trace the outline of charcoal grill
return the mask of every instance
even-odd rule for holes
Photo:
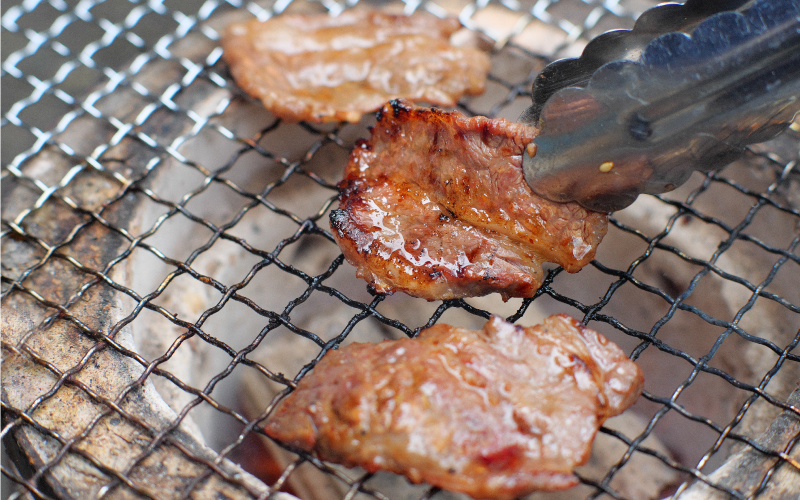
[[[279,0],[274,2],[71,0],[4,2],[2,20],[2,323],[3,497],[11,498],[205,498],[401,499],[456,498],[453,494],[386,474],[366,474],[286,451],[265,436],[260,427],[271,409],[327,351],[343,343],[409,336],[438,321],[477,328],[492,313],[529,326],[554,311],[572,314],[618,343],[643,367],[646,393],[632,410],[601,428],[590,463],[578,470],[581,485],[566,492],[534,494],[531,499],[796,498],[800,489],[800,356],[800,176],[797,171],[800,137],[798,124],[771,142],[751,147],[744,159],[662,196],[645,196],[612,218],[609,233],[591,266],[572,276],[553,266],[536,298],[503,302],[493,297],[430,303],[402,295],[371,296],[333,243],[327,221],[349,150],[375,120],[370,115],[357,124],[288,124],[277,120],[233,84],[217,46],[222,27],[235,20],[309,11],[339,13],[357,2]],[[486,94],[460,100],[460,112],[515,119],[529,104],[532,78],[551,59],[577,55],[588,39],[608,29],[625,28],[652,2],[631,0],[428,1],[376,2],[372,5],[398,12],[424,11],[457,17],[493,42],[493,65]]]

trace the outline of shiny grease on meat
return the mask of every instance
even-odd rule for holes
[[[334,235],[346,258],[377,293],[392,293],[398,290],[430,300],[445,299],[501,293],[503,298],[533,296],[543,280],[542,263],[555,262],[569,272],[576,272],[591,261],[607,229],[608,214],[588,211],[575,203],[555,203],[534,194],[522,177],[522,151],[536,135],[538,129],[502,119],[464,116],[458,113],[418,107],[394,100],[381,110],[369,141],[361,141],[353,150],[340,190],[340,207],[330,217]]]
[[[615,344],[565,315],[553,315],[541,325],[524,328],[493,317],[478,331],[438,324],[421,332],[418,337],[372,344],[355,343],[327,353],[311,373],[301,380],[294,392],[279,403],[264,425],[268,435],[293,447],[317,454],[320,458],[349,466],[359,466],[371,472],[385,470],[403,474],[415,483],[423,482],[478,498],[508,500],[538,490],[563,489],[577,484],[572,468],[587,462],[594,436],[605,419],[623,412],[635,402],[644,387],[641,371]]]
[[[262,23],[256,20],[229,26],[222,39],[223,55],[237,84],[250,94],[262,100],[263,104],[277,116],[292,121],[359,121],[363,113],[377,110],[390,99],[401,97],[446,106],[453,106],[461,95],[483,93],[490,65],[489,56],[478,48],[453,46],[448,39],[462,26],[457,19],[440,19],[422,12],[409,16],[393,15],[377,11],[355,9],[333,17],[322,14],[307,15],[291,14],[276,16]]]

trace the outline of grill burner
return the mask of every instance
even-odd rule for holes
[[[800,356],[800,178],[796,171],[800,134],[792,129],[718,173],[695,177],[679,190],[660,197],[646,196],[617,214],[593,264],[574,276],[552,267],[537,297],[503,303],[498,296],[431,303],[405,296],[371,297],[332,241],[327,221],[350,148],[375,121],[371,116],[354,125],[287,124],[276,120],[232,84],[217,47],[221,27],[234,20],[288,11],[342,11],[352,3],[284,1],[274,3],[49,1],[3,6],[2,255],[3,440],[8,456],[1,469],[18,497],[177,497],[222,495],[232,498],[264,497],[282,488],[308,499],[352,499],[358,492],[381,499],[447,497],[452,495],[383,474],[369,476],[287,452],[265,439],[260,425],[272,407],[328,350],[342,343],[397,338],[439,321],[474,328],[493,312],[530,326],[553,312],[571,313],[619,344],[640,363],[646,378],[644,398],[628,413],[606,423],[577,489],[540,498],[780,498],[800,490],[800,451],[793,446],[800,435]],[[388,9],[452,14],[494,39],[493,67],[486,95],[462,99],[460,112],[515,119],[529,104],[531,80],[548,60],[577,54],[586,40],[607,29],[629,26],[650,1],[450,2],[382,3]],[[260,464],[248,456],[255,447],[264,458]]]

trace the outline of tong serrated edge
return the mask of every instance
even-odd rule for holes
[[[742,7],[753,0],[718,0],[710,2],[701,0],[687,0],[686,4],[670,3],[662,4],[647,10],[639,16],[631,30],[615,30],[604,33],[591,40],[584,49],[580,57],[557,60],[544,68],[535,79],[532,88],[532,96],[533,104],[520,115],[519,121],[528,124],[538,124],[541,112],[549,98],[562,89],[569,87],[584,87],[589,81],[594,72],[607,63],[619,60],[636,59],[643,49],[654,39],[661,35],[671,32],[686,32],[710,16],[721,12],[734,10]]]

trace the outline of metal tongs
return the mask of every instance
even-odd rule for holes
[[[719,169],[743,155],[746,145],[771,139],[786,128],[800,109],[800,0],[689,0],[684,4],[664,4],[643,12],[633,29],[604,33],[590,42],[580,58],[560,60],[548,65],[536,78],[533,88],[533,105],[522,114],[519,121],[541,127],[541,133],[526,149],[523,166],[526,180],[536,193],[556,202],[575,201],[592,210],[611,212],[629,206],[641,193],[662,193],[677,188],[695,171],[708,172]]]

